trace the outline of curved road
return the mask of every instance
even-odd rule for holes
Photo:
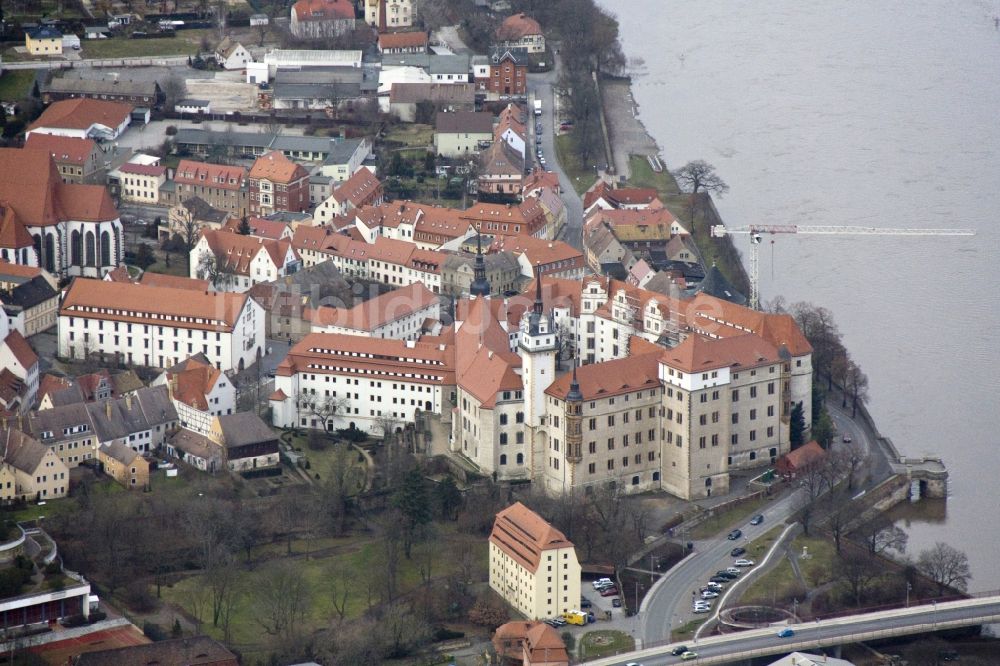
[[[766,520],[760,525],[733,525],[743,530],[743,535],[738,541],[730,541],[724,536],[694,542],[694,553],[670,570],[657,581],[644,600],[640,611],[638,636],[645,646],[669,641],[672,631],[697,618],[705,618],[705,615],[695,615],[691,610],[692,593],[704,585],[716,571],[732,566],[734,559],[729,552],[738,545],[744,546],[789,519],[805,501],[806,493],[802,490],[796,490],[767,506],[763,511]],[[831,415],[838,429],[838,438],[846,433],[874,458],[880,461],[874,468],[887,467],[877,448],[864,428],[838,409],[830,405]],[[877,481],[885,477],[876,476]]]
[[[698,653],[698,660],[683,663],[704,664],[719,664],[743,657],[770,655],[837,645],[842,643],[927,632],[962,626],[995,622],[1000,618],[1000,596],[973,599],[849,616],[820,622],[791,625],[795,635],[780,639],[775,628],[755,630],[708,638],[687,644],[690,649]],[[641,650],[591,662],[589,666],[620,666],[628,662],[640,662],[645,666],[658,666],[683,662],[669,653],[673,646],[665,645],[654,649]]]

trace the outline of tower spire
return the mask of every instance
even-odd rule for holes
[[[490,285],[487,279],[485,264],[482,252],[481,241],[481,232],[477,231],[476,237],[477,239],[477,253],[474,266],[474,279],[470,286],[470,294],[473,296],[489,296],[491,289]]]
[[[535,314],[541,315],[543,312],[542,287],[541,282],[541,274],[540,265],[536,264],[535,271],[536,292],[533,310]]]
[[[582,401],[583,397],[580,388],[577,377],[577,363],[576,358],[573,359],[572,378],[570,388],[567,394],[567,401]]]

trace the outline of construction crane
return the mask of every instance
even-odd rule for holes
[[[711,237],[721,237],[734,234],[746,234],[750,236],[750,284],[751,288],[750,307],[759,310],[759,248],[764,234],[858,235],[921,236],[974,236],[976,231],[969,229],[931,229],[909,228],[887,228],[852,226],[812,226],[756,224],[738,227],[727,227],[723,225],[712,225],[711,230]]]

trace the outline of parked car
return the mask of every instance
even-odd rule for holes
[[[620,608],[622,605],[621,599],[618,597],[616,597],[612,599],[612,606],[615,608]]]
[[[675,656],[679,656],[688,650],[687,645],[679,645],[671,650],[671,654]]]
[[[726,570],[727,573],[734,577],[738,577],[742,574],[741,570],[735,567],[728,567]]]
[[[596,590],[609,585],[614,585],[613,581],[609,578],[602,578],[595,580],[592,584],[593,588]]]
[[[710,590],[706,590],[701,593],[702,599],[711,599],[716,598],[720,595],[718,592]]]
[[[692,651],[686,651],[681,655],[681,659],[685,661],[697,659],[699,653]]]
[[[757,525],[761,524],[764,520],[764,518],[763,514],[758,514],[751,519],[750,524],[753,525]]]
[[[735,566],[740,567],[751,567],[755,565],[754,561],[750,559],[737,559],[734,563]]]
[[[742,547],[736,547],[731,550],[730,555],[733,557],[738,557],[746,553],[746,549]]]
[[[600,590],[600,595],[603,597],[608,597],[617,596],[619,593],[616,587],[606,587]]]
[[[592,607],[592,603],[588,598],[584,597],[582,597],[580,607],[586,609],[586,608],[590,608]]]
[[[692,612],[696,614],[706,613],[710,612],[711,608],[703,606],[699,606],[692,609]]]
[[[724,589],[723,585],[716,582],[709,581],[706,585],[707,588],[718,591]]]
[[[843,443],[851,443],[852,441],[852,437],[848,434],[845,433],[842,438]]]
[[[733,580],[738,577],[738,574],[734,574],[726,570],[718,570],[715,575],[719,577],[724,578],[728,580]]]
[[[784,627],[777,632],[777,636],[781,638],[786,638],[794,636],[794,630],[790,627]]]
[[[739,529],[735,529],[728,534],[727,539],[730,540],[735,540],[739,539],[742,535],[742,531]]]

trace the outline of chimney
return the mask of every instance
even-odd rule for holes
[[[168,395],[172,400],[177,389],[177,375],[173,374],[168,376]]]
[[[125,398],[126,404],[126,408],[129,410],[133,409],[132,408],[132,395],[130,394],[126,394]]]
[[[110,420],[112,416],[112,409],[111,400],[107,400],[105,401],[106,413],[106,417]]]

